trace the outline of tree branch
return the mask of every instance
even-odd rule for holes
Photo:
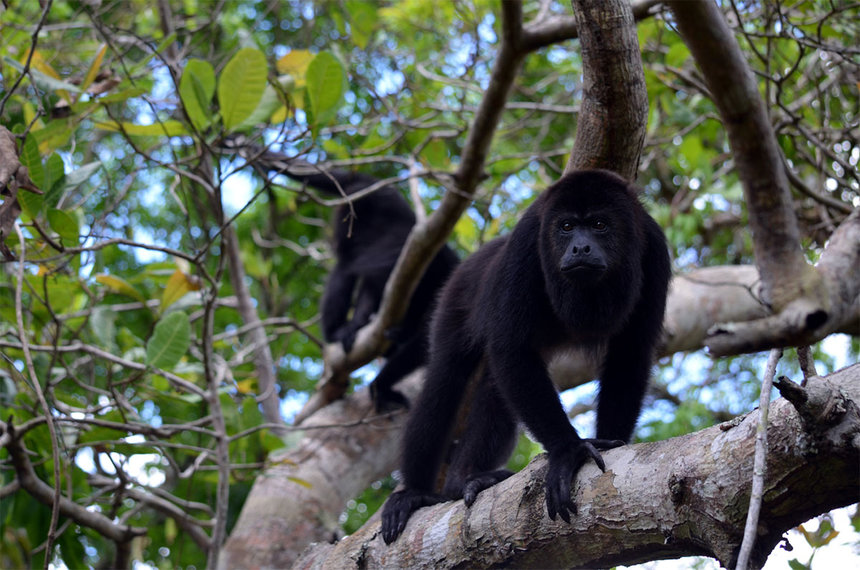
[[[408,561],[411,568],[491,567],[496,566],[589,568],[692,555],[712,556],[725,566],[732,567],[741,541],[749,498],[758,410],[743,419],[665,441],[628,446],[605,452],[606,473],[589,464],[579,474],[574,498],[581,508],[570,525],[546,517],[542,482],[547,467],[545,456],[536,458],[525,470],[480,494],[475,504],[467,509],[462,501],[451,501],[415,512],[401,538],[387,547],[379,534],[378,515],[354,534],[334,544],[317,545],[308,549],[294,566],[304,568],[388,567]],[[794,393],[802,393],[803,416],[784,398],[774,402],[767,438],[771,441],[757,545],[752,554],[752,563],[760,566],[786,531],[816,514],[855,502],[857,467],[860,457],[860,364],[822,378],[812,378],[805,389],[793,384]]]
[[[63,495],[55,498],[54,488],[38,478],[28,457],[25,449],[16,434],[12,424],[6,424],[10,436],[6,446],[17,477],[20,489],[28,493],[38,501],[49,506],[57,505],[60,515],[68,517],[81,525],[92,529],[103,536],[118,543],[125,542],[136,536],[141,536],[147,533],[149,529],[117,524],[98,512],[92,511],[72,501]]]
[[[388,280],[377,316],[371,323],[360,330],[352,350],[347,356],[339,344],[326,346],[325,354],[326,368],[315,392],[300,414],[300,420],[343,394],[349,383],[349,373],[379,355],[386,344],[385,332],[402,319],[417,284],[435,254],[441,249],[460,216],[467,208],[483,175],[483,168],[492,139],[512,86],[519,72],[526,51],[522,45],[522,7],[519,1],[502,2],[502,26],[500,46],[489,82],[468,134],[461,156],[460,165],[453,177],[453,185],[441,200],[438,208],[424,222],[415,225]]]
[[[692,2],[676,0],[668,2],[675,16],[680,31],[702,72],[714,102],[719,111],[732,148],[739,176],[743,184],[753,239],[756,262],[763,280],[765,299],[777,313],[797,298],[808,298],[810,303],[826,308],[827,292],[814,270],[807,264],[801,251],[799,233],[793,209],[789,185],[779,148],[754,76],[747,64],[736,40],[716,3],[709,1]]]
[[[630,4],[627,0],[615,0],[600,2],[572,0],[579,32],[583,66],[583,99],[576,129],[576,137],[566,171],[590,168],[602,168],[611,170],[630,180],[635,180],[646,131],[648,101],[644,75],[634,19]]]
[[[853,214],[846,218],[832,235],[814,270],[826,292],[824,308],[812,299],[802,297],[793,301],[779,313],[747,322],[723,322],[710,331],[705,342],[712,355],[719,356],[764,350],[777,347],[810,345],[837,331],[845,331],[856,335],[860,321],[860,210],[855,210]]]
[[[342,535],[337,518],[347,501],[357,495],[371,483],[391,472],[396,466],[399,456],[400,432],[406,415],[404,410],[392,415],[374,416],[373,404],[365,388],[320,410],[301,425],[306,431],[293,447],[269,458],[269,466],[254,484],[235,526],[221,553],[218,568],[255,567],[288,568],[310,543],[329,541]],[[414,402],[424,374],[418,371],[398,383],[398,389]]]

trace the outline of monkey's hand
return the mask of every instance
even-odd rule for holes
[[[577,508],[571,498],[571,484],[573,479],[584,464],[589,459],[593,459],[601,470],[605,472],[605,464],[599,452],[598,447],[607,448],[602,445],[616,442],[612,440],[590,440],[586,439],[578,441],[574,444],[549,452],[549,465],[546,480],[546,504],[550,519],[555,520],[557,515],[566,522],[570,524],[570,514],[577,514]]]
[[[382,536],[386,544],[391,544],[403,531],[412,513],[422,507],[444,502],[445,498],[440,495],[411,489],[404,489],[390,495],[384,506],[382,516]]]

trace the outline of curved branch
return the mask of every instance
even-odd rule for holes
[[[739,176],[743,184],[753,239],[756,262],[763,280],[765,299],[779,312],[795,299],[806,297],[814,304],[824,304],[826,293],[819,278],[805,260],[800,247],[800,236],[795,216],[787,177],[778,145],[755,79],[732,32],[716,3],[709,1],[694,2],[675,0],[668,3],[674,14],[681,34],[703,74],[713,100],[718,109],[732,148]]]
[[[831,236],[826,247],[813,271],[826,292],[823,304],[816,298],[801,297],[791,302],[778,314],[744,322],[725,322],[711,330],[705,342],[713,356],[722,356],[764,350],[775,347],[800,346],[812,344],[837,331],[846,331],[856,335],[860,318],[860,208],[845,219]]]
[[[56,503],[60,514],[73,520],[77,523],[92,529],[103,536],[118,543],[126,542],[136,536],[143,536],[148,532],[148,528],[133,527],[115,523],[107,517],[95,511],[91,511],[69,499],[65,495],[60,495]],[[20,489],[28,493],[38,501],[46,505],[51,506],[55,504],[55,497],[54,488],[38,478],[24,448],[11,424],[6,424],[10,437],[6,446],[17,476],[17,481],[20,485]]]

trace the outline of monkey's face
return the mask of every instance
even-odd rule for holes
[[[579,286],[599,283],[624,264],[624,252],[629,249],[630,232],[628,220],[616,205],[588,200],[576,201],[563,200],[548,211],[541,224],[542,242],[541,255],[546,257],[541,260],[545,270],[550,269],[557,274]]]

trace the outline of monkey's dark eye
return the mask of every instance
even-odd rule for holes
[[[592,224],[592,228],[597,231],[604,231],[607,229],[607,225],[604,221],[600,220],[595,220]]]
[[[573,222],[567,221],[569,220],[565,220],[561,222],[560,227],[563,231],[568,232],[572,231],[574,227],[572,223]]]

